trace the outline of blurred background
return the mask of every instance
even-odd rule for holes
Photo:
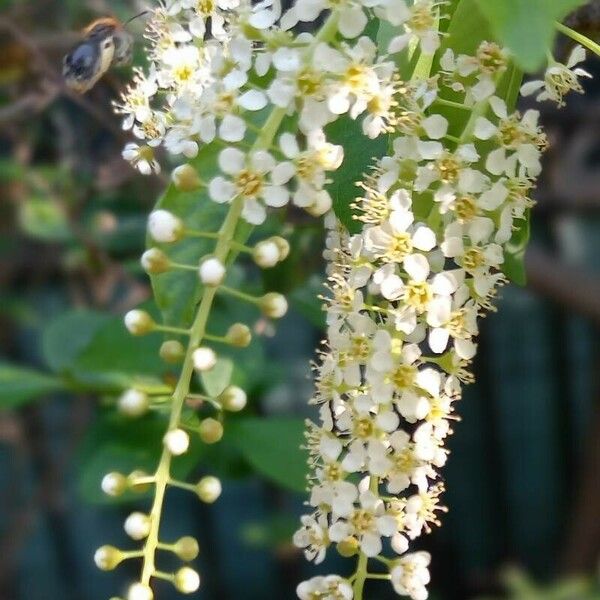
[[[147,279],[138,265],[147,215],[166,184],[161,176],[141,177],[120,158],[126,137],[110,107],[131,74],[127,68],[110,73],[88,96],[74,96],[64,88],[60,75],[62,56],[77,39],[77,31],[94,18],[111,14],[127,19],[142,8],[136,2],[93,0],[0,0],[0,600],[101,600],[119,594],[138,571],[133,560],[109,574],[98,571],[91,560],[95,548],[105,543],[128,546],[121,522],[133,507],[145,506],[142,498],[132,505],[107,503],[97,485],[106,470],[153,462],[159,433],[152,418],[135,424],[113,420],[114,390],[134,372],[162,373],[156,352],[160,340],[133,340],[122,329],[121,314],[152,298]],[[567,108],[540,107],[551,143],[536,199],[532,243],[527,257],[528,285],[503,288],[497,312],[483,322],[475,385],[468,388],[459,408],[462,418],[449,445],[453,452],[446,471],[448,513],[444,526],[422,542],[433,554],[433,600],[501,599],[573,600],[600,599],[597,581],[600,551],[600,168],[600,61],[592,58],[585,67],[594,75],[585,96],[570,96]],[[202,600],[292,599],[297,581],[316,572],[289,543],[304,498],[253,472],[251,463],[226,438],[218,457],[210,455],[190,466],[191,476],[215,472],[225,478],[223,498],[210,508],[185,493],[170,493],[164,527],[166,539],[191,533],[201,540]],[[322,314],[315,296],[321,288],[320,225],[292,213],[292,256],[279,270],[266,274],[265,287],[290,294],[293,310],[273,332],[254,315],[243,314],[265,333],[248,352],[235,357],[251,395],[251,411],[297,423],[312,414],[306,403],[312,388],[308,364],[322,335]],[[571,17],[569,24],[598,40],[600,4],[597,0]],[[373,600],[393,598],[385,586],[371,591]],[[560,40],[555,54],[564,60],[571,47]],[[158,596],[165,600],[179,596],[166,585]],[[137,44],[136,64],[142,64],[142,44]],[[131,25],[140,39],[143,23]]]

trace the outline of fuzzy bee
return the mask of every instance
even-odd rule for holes
[[[126,25],[134,19],[144,15],[147,11],[134,17],[124,24],[112,17],[101,18],[96,20],[84,29],[82,33],[82,40],[65,56],[63,64],[63,75],[67,86],[75,92],[82,94],[91,89],[112,66],[119,66],[129,63],[132,57],[133,37],[126,29]]]

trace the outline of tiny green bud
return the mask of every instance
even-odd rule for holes
[[[201,501],[209,504],[215,502],[221,494],[222,488],[220,480],[213,476],[206,476],[199,481],[196,485],[196,492]]]
[[[183,561],[192,561],[199,555],[199,546],[197,540],[190,536],[184,536],[175,543],[173,549],[176,555]]]
[[[151,316],[146,311],[138,310],[131,310],[124,317],[125,326],[132,335],[144,335],[151,332],[155,328],[155,323]]]
[[[251,343],[252,337],[251,330],[247,325],[240,323],[235,323],[229,328],[225,337],[226,341],[234,347],[245,348]]]
[[[288,304],[286,298],[282,295],[276,292],[272,292],[264,295],[259,301],[259,305],[264,315],[271,318],[277,319],[283,317],[286,313],[288,309]]]
[[[123,474],[116,472],[110,472],[103,477],[101,484],[101,488],[104,493],[110,496],[115,497],[119,496],[127,489],[127,479]]]
[[[159,274],[168,271],[170,267],[170,260],[164,252],[158,248],[151,248],[143,253],[140,261],[143,269],[149,274]]]
[[[189,567],[181,567],[175,574],[174,581],[174,585],[179,592],[186,594],[190,594],[196,592],[200,585],[200,576],[195,570]]]
[[[122,552],[117,547],[106,545],[97,549],[94,555],[94,562],[98,568],[104,571],[110,571],[114,569],[122,562],[123,558]]]
[[[223,409],[232,412],[239,412],[247,405],[247,396],[244,390],[234,385],[227,387],[221,394],[218,399]]]
[[[353,556],[357,554],[359,550],[359,544],[356,538],[352,537],[348,537],[337,544],[337,550],[339,554],[343,557],[348,558]]]
[[[196,190],[202,186],[202,183],[195,168],[189,164],[185,164],[175,168],[172,174],[172,180],[177,189],[184,192],[188,192]]]
[[[213,444],[218,442],[222,439],[224,431],[223,426],[220,422],[212,418],[207,418],[202,421],[199,426],[199,435],[202,441],[207,444]]]
[[[166,362],[170,364],[178,364],[184,359],[185,353],[185,349],[182,343],[176,340],[166,340],[161,346],[159,352],[160,357]]]

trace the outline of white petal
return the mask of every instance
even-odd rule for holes
[[[403,264],[404,268],[414,282],[425,282],[430,272],[429,264],[425,256],[418,254],[411,254],[404,259]]]
[[[228,202],[235,196],[236,192],[234,184],[225,178],[219,176],[211,180],[209,184],[209,195],[214,202],[223,203]]]
[[[363,534],[361,542],[361,548],[365,555],[369,557],[373,557],[379,555],[382,549],[382,545],[380,537],[376,534],[368,532]]]
[[[366,15],[360,7],[350,7],[341,11],[338,26],[340,33],[347,38],[354,38],[363,32],[368,20]]]
[[[259,225],[263,223],[266,217],[266,211],[263,205],[254,199],[246,199],[242,213],[242,215],[249,224]]]
[[[279,145],[283,153],[287,158],[292,159],[297,157],[300,152],[296,136],[290,133],[286,132],[281,135],[279,139]]]
[[[494,136],[497,131],[497,127],[490,121],[486,118],[480,116],[476,121],[474,130],[474,134],[476,138],[483,140],[488,140]]]
[[[429,138],[434,139],[440,139],[444,137],[447,133],[448,129],[448,122],[445,118],[440,115],[433,115],[423,120],[422,125]]]
[[[287,204],[289,200],[289,194],[288,190],[284,187],[278,186],[268,186],[263,189],[262,196],[265,202],[269,206],[279,208]]]
[[[283,47],[274,52],[272,60],[274,65],[279,71],[289,72],[293,72],[298,70],[300,66],[300,57],[299,53],[296,49]]]
[[[266,173],[270,171],[275,167],[276,161],[270,153],[266,151],[259,150],[250,155],[250,164],[252,168],[260,173]]]
[[[413,246],[419,250],[428,251],[433,249],[436,245],[436,237],[434,232],[429,227],[423,226],[419,226],[416,230],[412,237]]]
[[[293,163],[287,161],[277,164],[271,173],[271,180],[274,185],[280,186],[286,184],[296,173],[296,169]]]
[[[243,152],[236,148],[230,148],[226,148],[220,152],[218,162],[220,169],[225,173],[231,175],[235,175],[243,169],[245,165],[245,156]]]
[[[436,353],[440,354],[444,352],[448,344],[449,334],[447,330],[440,328],[435,328],[430,331],[428,340],[431,350]]]
[[[222,140],[229,142],[236,142],[240,141],[244,138],[246,127],[245,121],[241,118],[235,115],[226,115],[223,119],[219,128],[219,135]]]
[[[267,98],[265,94],[261,91],[257,90],[248,90],[237,99],[237,103],[242,107],[247,110],[254,111],[260,110],[267,105]]]

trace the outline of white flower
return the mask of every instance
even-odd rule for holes
[[[160,165],[155,157],[154,150],[148,145],[143,145],[141,146],[132,142],[126,145],[122,153],[123,158],[129,162],[144,175],[149,175],[153,173],[160,173],[161,169]]]
[[[430,580],[430,577],[428,568],[431,558],[429,554],[425,552],[416,552],[418,553],[408,554],[400,558],[397,562],[395,567],[391,571],[392,585],[397,593],[404,596],[408,596],[414,600],[427,600],[428,596],[426,587]]]
[[[565,65],[555,61],[550,63],[545,73],[544,80],[536,80],[525,83],[521,88],[521,95],[528,96],[542,90],[536,97],[537,101],[550,100],[556,102],[560,108],[565,105],[564,96],[573,91],[579,93],[583,93],[583,88],[579,80],[580,77],[591,77],[590,73],[581,68],[575,66],[584,61],[586,57],[586,53],[583,47],[578,45],[572,51]]]
[[[335,575],[330,575],[326,576],[318,576],[299,584],[296,591],[297,595],[300,600],[314,600],[317,598],[324,600],[352,600],[353,596],[352,586],[347,580]]]
[[[289,202],[289,193],[285,185],[286,181],[279,179],[274,184],[274,171],[278,165],[275,160],[267,151],[257,151],[246,155],[236,148],[225,148],[219,155],[219,166],[222,172],[230,177],[216,176],[209,184],[209,194],[214,201],[219,203],[230,202],[236,197],[240,197],[245,201],[242,214],[247,221],[253,224],[260,224],[266,219],[266,213],[263,203],[271,207],[283,207]]]
[[[383,501],[372,492],[368,491],[360,495],[360,507],[355,509],[346,521],[341,519],[333,523],[329,529],[329,536],[332,541],[340,542],[354,535],[358,540],[362,551],[369,557],[376,556],[381,553],[382,547],[381,536],[390,537],[397,532],[397,523],[394,517],[385,513],[385,507]]]
[[[304,549],[307,559],[314,562],[319,565],[325,558],[327,548],[329,544],[327,519],[325,515],[317,513],[315,517],[306,515],[301,518],[302,528],[295,533],[293,539],[294,544],[298,547]]]

